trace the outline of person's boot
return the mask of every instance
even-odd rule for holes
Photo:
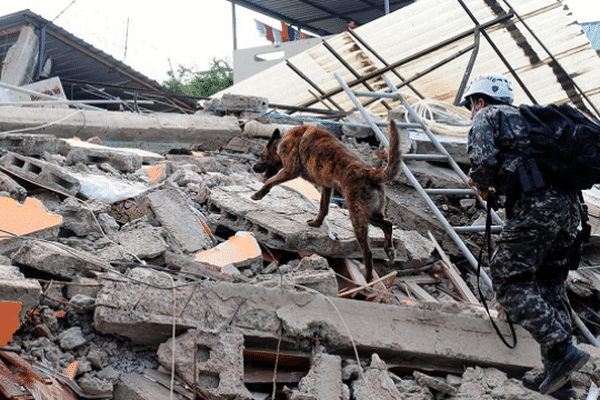
[[[552,354],[552,362],[546,373],[546,377],[539,386],[539,392],[543,394],[549,394],[554,392],[563,386],[569,378],[569,375],[580,368],[589,360],[590,356],[588,353],[578,348],[573,343],[569,342],[558,345],[550,354]]]
[[[549,395],[559,400],[571,400],[576,397],[576,393],[569,378],[565,384],[554,392]],[[522,378],[522,382],[523,386],[531,390],[539,392],[539,387],[541,383],[545,380],[546,376],[546,372],[543,372],[536,375],[526,375]]]

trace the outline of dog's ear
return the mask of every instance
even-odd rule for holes
[[[267,144],[267,148],[270,148],[274,146],[277,142],[281,135],[280,129],[278,128],[276,128],[273,132],[271,137],[268,143]]]

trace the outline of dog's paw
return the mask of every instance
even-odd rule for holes
[[[320,227],[322,224],[323,220],[313,219],[315,220],[308,220],[307,223],[309,226],[314,227]]]
[[[265,196],[263,195],[258,192],[257,192],[255,193],[251,196],[252,201],[253,200],[260,200]]]
[[[388,247],[390,248],[385,248],[385,251],[389,260],[390,261],[394,261],[395,256],[395,252],[394,248]]]

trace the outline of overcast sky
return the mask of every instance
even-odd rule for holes
[[[233,35],[231,23],[232,5],[227,0],[174,0],[155,2],[136,0],[20,0],[14,1],[0,0],[0,16],[26,9],[28,9],[48,20],[149,77],[162,83],[167,79],[167,71],[172,67],[176,70],[179,65],[198,70],[207,70],[212,58],[225,59],[232,64]],[[271,44],[259,36],[254,19],[280,29],[279,22],[238,6],[236,12],[238,49]],[[600,0],[565,0],[580,22],[600,21]]]

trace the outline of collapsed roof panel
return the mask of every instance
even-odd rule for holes
[[[47,20],[28,10],[18,12],[0,17],[0,60],[4,60],[11,46],[17,42],[21,28],[27,25],[34,26],[39,39],[39,53],[44,54],[43,61],[35,71],[34,81],[44,76],[58,76],[63,84],[65,92],[71,100],[97,99],[99,91],[103,91],[102,97],[113,97],[123,99],[131,99],[138,95],[139,99],[150,98],[155,101],[155,105],[145,106],[148,110],[157,111],[194,111],[194,107],[179,100],[175,94],[167,91],[157,82],[147,77]],[[42,71],[47,60],[51,60],[51,71]],[[89,90],[96,91],[96,95],[91,95]]]
[[[515,103],[556,103],[568,101],[597,115],[596,107],[600,106],[600,60],[583,31],[567,8],[558,0],[527,0],[495,1],[485,0],[450,1],[421,0],[349,32],[343,32],[304,52],[235,85],[223,92],[255,95],[267,97],[271,103],[283,103],[304,106],[339,108],[348,111],[354,106],[333,76],[337,71],[353,90],[383,91],[387,87],[381,78],[384,74],[410,98],[435,100],[453,103],[464,79],[467,83],[476,75],[486,72],[499,72],[511,77],[515,85]],[[385,112],[382,105],[373,105],[372,112]]]

